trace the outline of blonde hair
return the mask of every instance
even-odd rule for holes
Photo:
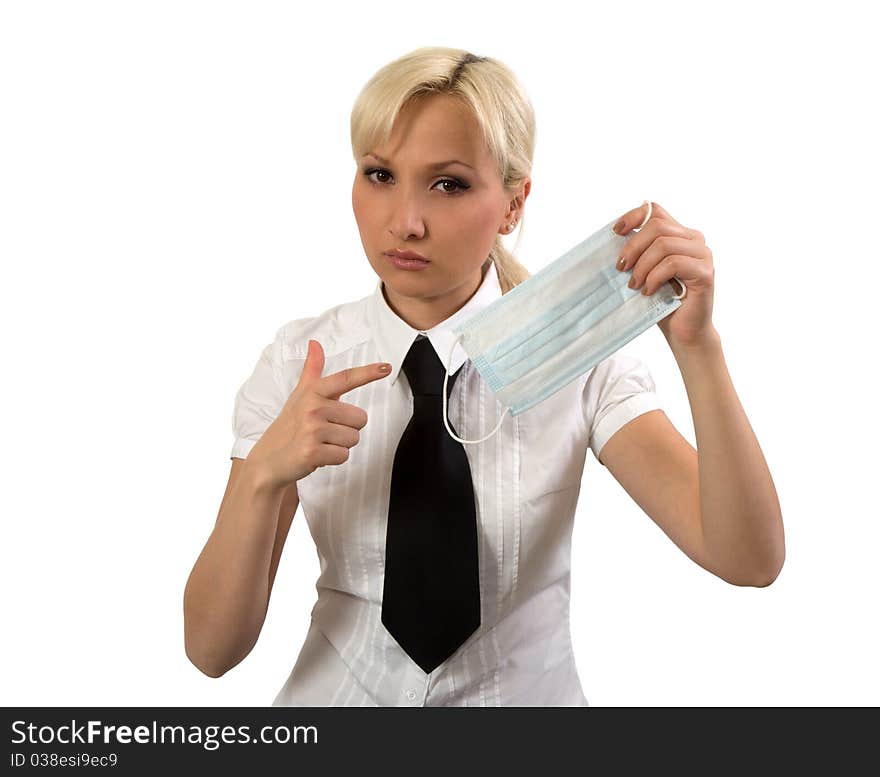
[[[530,175],[535,142],[535,116],[530,100],[510,69],[499,60],[474,55],[464,50],[446,47],[421,47],[385,65],[370,78],[357,97],[351,113],[351,136],[352,150],[356,161],[377,146],[388,142],[396,116],[411,98],[432,93],[450,94],[462,100],[471,110],[479,125],[503,186],[512,194],[525,177]],[[501,242],[502,234],[497,234],[488,259],[494,262],[503,295],[530,276],[529,272]],[[519,220],[520,231],[515,248],[519,245],[524,215]]]

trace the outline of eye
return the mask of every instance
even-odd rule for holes
[[[388,175],[388,171],[383,169],[373,168],[364,171],[364,175],[366,176],[368,181],[373,184],[383,183],[386,181],[381,181],[381,182],[373,180],[370,176],[376,173]]]
[[[450,184],[457,188],[454,190],[442,189],[443,193],[448,196],[457,196],[471,187],[467,184],[454,178],[444,178],[437,181],[434,185],[443,184]],[[369,168],[363,172],[369,182],[375,186],[379,186],[387,182],[386,180],[377,181],[370,177],[375,174],[379,175],[390,176],[390,172],[382,168]]]
[[[441,184],[448,183],[458,188],[452,191],[444,190],[447,194],[456,194],[460,193],[464,191],[469,187],[461,182],[460,182],[455,179],[445,178],[436,183]]]

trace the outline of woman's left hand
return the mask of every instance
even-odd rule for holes
[[[626,262],[616,264],[619,271],[633,270],[629,286],[651,295],[665,283],[670,282],[677,295],[683,291],[673,276],[680,278],[687,285],[687,291],[678,308],[657,323],[670,345],[679,344],[685,346],[698,345],[718,337],[712,321],[714,286],[714,269],[712,253],[699,230],[684,227],[657,203],[652,201],[652,215],[639,232],[630,236],[620,253]],[[644,221],[649,206],[645,204],[624,214],[614,227],[615,232],[624,236]]]

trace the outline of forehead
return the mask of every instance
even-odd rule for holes
[[[395,120],[389,142],[370,149],[373,153],[386,159],[403,164],[419,165],[424,159],[436,160],[456,159],[477,168],[490,164],[489,152],[483,140],[478,122],[468,107],[459,99],[446,94],[421,96],[413,99],[402,108]]]

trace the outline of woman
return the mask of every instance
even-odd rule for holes
[[[532,105],[509,69],[496,60],[436,46],[417,50],[383,67],[364,87],[351,114],[352,147],[357,165],[351,199],[365,254],[379,279],[373,294],[282,325],[235,398],[233,466],[216,524],[190,576],[185,593],[186,654],[204,673],[217,677],[245,658],[260,634],[284,542],[300,501],[322,564],[311,628],[274,705],[437,706],[457,705],[586,706],[569,634],[570,539],[587,447],[679,547],[698,564],[735,585],[764,586],[777,577],[784,558],[783,526],[772,479],[726,371],[718,333],[712,324],[713,258],[700,232],[680,225],[658,203],[623,214],[616,231],[641,230],[627,241],[619,270],[633,273],[630,285],[650,294],[675,275],[689,288],[680,308],[658,323],[683,373],[700,449],[694,451],[661,410],[650,374],[641,361],[617,352],[529,411],[505,419],[491,441],[465,449],[444,435],[435,388],[454,337],[451,331],[529,276],[500,240],[523,219],[536,132]],[[463,439],[484,436],[497,422],[500,407],[460,348],[451,361],[448,418]]]

